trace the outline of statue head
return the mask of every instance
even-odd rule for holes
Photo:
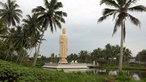
[[[62,30],[62,34],[66,34],[66,28],[63,28]]]

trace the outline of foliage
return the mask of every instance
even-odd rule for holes
[[[21,16],[22,12],[19,8],[19,6],[16,2],[15,0],[7,0],[7,2],[6,3],[0,2],[0,7],[1,5],[2,9],[0,9],[0,17],[4,22],[7,26],[12,26],[10,25],[16,26],[16,24],[20,22],[20,17],[22,17],[22,14]]]
[[[135,82],[131,80],[130,79],[130,78],[126,76],[124,75],[126,74],[120,73],[119,76],[115,77],[106,75],[102,75],[91,73],[83,73],[79,72],[73,73],[65,73],[61,71],[55,71],[45,70],[41,68],[30,67],[26,67],[19,65],[18,65],[14,63],[8,62],[1,60],[0,61],[0,81],[7,82],[105,82],[109,81],[116,82],[125,82],[123,81],[130,82]],[[136,81],[139,82],[145,82],[143,81]]]
[[[0,60],[0,68],[1,66],[0,73],[0,81],[10,81],[8,82],[12,81],[11,82],[15,81],[22,82],[33,82],[31,81],[35,82],[33,81],[38,82],[53,82],[51,81],[55,82],[53,81],[58,82],[75,82],[73,81],[80,82],[84,82],[88,80],[89,81],[87,82],[92,82],[92,81],[96,82],[95,81],[95,79],[93,79],[89,80],[90,77],[91,79],[91,77],[85,74],[79,73],[65,73],[58,71],[52,71],[44,70],[39,68],[29,67],[25,67],[18,65],[17,65],[13,63]],[[94,78],[96,77],[93,74]],[[87,80],[86,76],[87,77],[89,78]],[[71,79],[73,80],[70,80]]]
[[[120,46],[116,45],[107,44],[103,49],[101,48],[94,49],[92,52],[89,52],[85,50],[81,50],[78,54],[70,54],[67,58],[67,59],[69,62],[77,60],[79,63],[93,63],[94,60],[96,64],[97,62],[101,65],[108,65],[106,64],[111,65],[117,65],[118,61],[119,63],[118,59],[119,61]],[[132,54],[131,50],[125,47],[124,48],[123,50],[124,54],[124,63],[128,63],[130,58],[132,58]]]
[[[146,62],[146,50],[143,50],[139,52],[136,57],[136,60],[142,62]]]
[[[118,75],[117,77],[116,75],[116,80],[123,81],[121,82],[126,82],[130,81],[130,77],[125,74],[123,73],[125,72],[120,71]]]

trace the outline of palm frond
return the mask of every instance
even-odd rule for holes
[[[104,15],[98,19],[98,22],[101,22],[105,20],[105,19],[115,13],[113,12],[111,13],[110,13],[106,15]]]
[[[44,9],[42,6],[37,6],[37,8],[34,8],[32,11],[33,13],[37,12],[41,12],[45,11],[45,7]]]
[[[18,23],[20,23],[20,18],[16,15],[12,16],[14,17],[14,19],[12,19]],[[14,24],[14,26],[15,26],[15,25]]]
[[[115,9],[105,8],[103,11],[103,15],[107,15],[111,13],[117,12],[117,10]]]
[[[63,23],[65,23],[65,19],[63,18],[62,18],[59,20]]]
[[[55,31],[54,30],[53,21],[51,19],[49,22],[51,32]]]
[[[115,24],[113,31],[112,37],[113,35],[114,37],[114,35],[117,31],[117,27],[119,27]],[[117,23],[117,20],[116,21]]]
[[[139,6],[136,6],[128,8],[129,11],[135,11],[142,12],[146,12],[146,7],[142,5],[137,5]]]
[[[109,6],[112,6],[116,8],[120,8],[120,6],[114,1],[116,0],[101,0],[100,3],[100,4],[104,4],[103,3]]]
[[[63,4],[61,2],[57,2],[55,6],[54,4],[54,10],[58,10],[58,9],[63,7]]]
[[[62,28],[61,23],[57,20],[55,18],[55,22],[57,26],[61,29]]]
[[[103,16],[99,18],[97,22],[101,22],[105,20],[108,16]]]
[[[121,8],[125,5],[127,0],[116,0],[118,4],[119,4]]]
[[[67,17],[67,13],[66,12],[62,12],[63,14],[63,16]]]
[[[56,6],[57,0],[51,0],[50,3],[50,8],[53,8],[54,6],[55,4]]]
[[[139,26],[140,26],[140,21],[136,18],[129,14],[128,15],[128,16],[130,20],[134,25]]]
[[[125,15],[123,14],[119,14],[117,18],[116,19],[114,28],[112,36],[113,35],[116,33],[118,27],[120,27],[125,17]]]
[[[67,17],[67,13],[61,11],[57,11],[54,13],[60,16],[64,16]]]
[[[57,25],[56,27],[55,19],[53,19],[53,25],[55,29],[56,32],[57,29]]]
[[[49,8],[50,4],[48,1],[49,0],[44,0],[44,6],[47,8]]]
[[[15,9],[14,11],[20,13],[24,13],[19,9]]]
[[[13,8],[14,7],[15,8],[19,8],[20,6],[18,4],[14,4]]]
[[[23,17],[20,13],[16,12],[15,11],[16,16],[21,17]]]
[[[132,4],[136,3],[138,0],[128,0],[126,4],[125,3],[125,8],[129,8]]]

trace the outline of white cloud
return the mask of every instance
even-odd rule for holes
[[[119,44],[120,42],[120,28],[113,38],[112,39],[112,34],[114,23],[110,18],[102,23],[98,23],[97,25],[97,19],[101,16],[102,10],[105,6],[98,5],[100,0],[58,0],[61,1],[63,3],[64,7],[62,10],[68,13],[68,17],[66,19],[66,24],[63,24],[63,27],[67,27],[67,29],[69,40],[69,53],[77,53],[81,50],[90,50],[94,49],[98,47],[104,47],[107,43],[111,43],[112,45]],[[126,39],[125,46],[131,49],[134,54],[143,49],[146,49],[145,45],[146,37],[145,39],[146,33],[146,24],[145,22],[146,18],[145,13],[141,14],[142,13],[134,13],[133,15],[137,17],[141,20],[141,30],[129,23],[126,24],[127,28],[127,34]],[[51,53],[59,53],[59,37],[60,31],[58,28],[57,32],[54,32],[53,35],[50,31],[46,31],[45,36],[46,41],[44,41],[42,46],[41,47],[41,52],[43,55],[50,56]],[[17,1],[21,8],[24,13],[24,15],[32,13],[31,12],[32,8],[34,8],[37,6],[42,5],[43,1],[44,0],[17,0]],[[145,5],[146,4],[146,0],[139,0],[141,1],[137,4],[141,4]],[[1,0],[3,1],[5,0]]]

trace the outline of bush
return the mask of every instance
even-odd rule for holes
[[[114,77],[114,76],[103,75],[91,73],[83,73],[79,72],[73,73],[65,73],[61,71],[53,71],[45,70],[41,68],[31,67],[26,67],[13,63],[0,60],[0,82],[129,82],[129,79],[130,81],[130,82],[134,82],[130,80],[130,77],[126,76],[123,72],[120,72],[118,76]]]
[[[125,73],[121,71],[121,73],[120,71],[117,77],[116,75],[116,80],[124,82],[126,82],[130,81],[130,77],[125,74]]]
[[[32,68],[22,66],[12,63],[0,60],[0,81],[6,81],[11,82],[15,81],[22,82],[31,82],[35,81],[44,82],[54,80],[52,81],[56,80],[56,77],[57,79],[60,73],[55,74],[57,73],[55,72],[49,71],[37,68],[31,67]]]
[[[91,82],[96,82],[95,78],[97,77],[92,78],[92,75],[83,74],[79,72],[77,73],[65,73],[61,71],[53,71],[45,70],[40,68],[32,67],[26,67],[19,65],[18,65],[14,63],[4,61],[0,60],[0,82],[2,81],[3,82],[86,82],[84,81]]]

